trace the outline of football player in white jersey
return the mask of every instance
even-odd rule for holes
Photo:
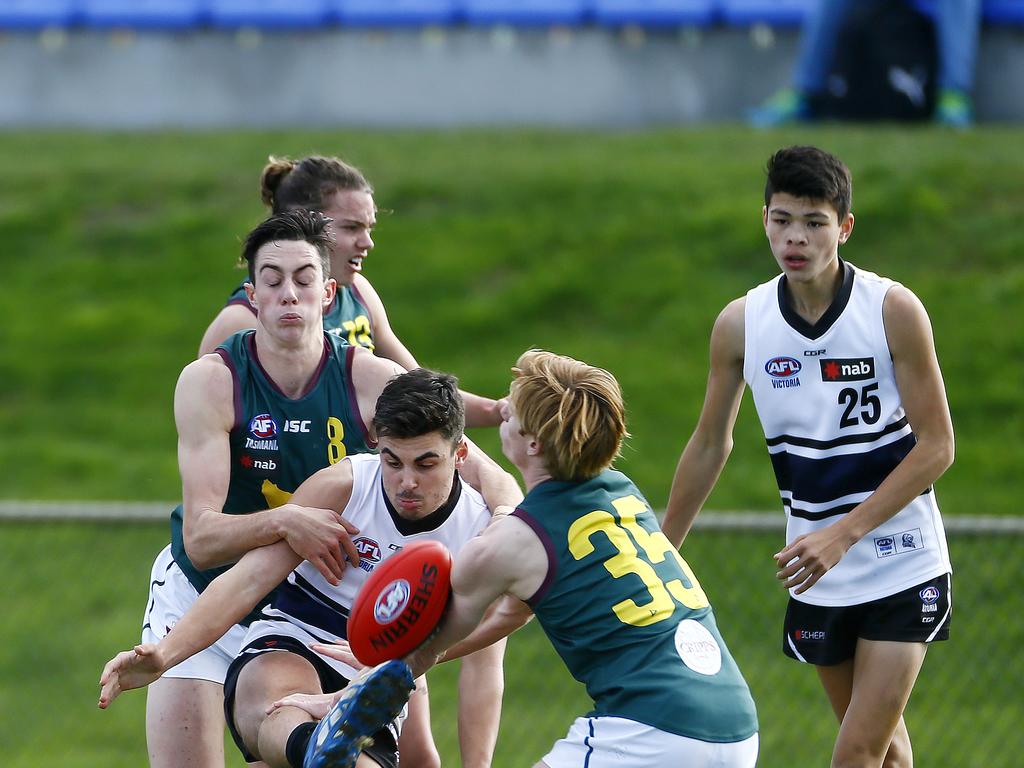
[[[226,713],[231,733],[248,761],[261,760],[271,766],[302,766],[316,720],[297,707],[270,709],[273,702],[291,693],[341,690],[356,674],[350,666],[308,650],[311,643],[343,640],[348,609],[372,565],[399,550],[403,545],[423,538],[441,540],[454,554],[491,519],[483,496],[462,482],[456,471],[467,457],[463,403],[453,376],[419,369],[395,377],[380,395],[373,421],[381,456],[351,456],[311,477],[294,493],[293,504],[326,503],[360,528],[354,542],[365,544],[359,567],[347,567],[339,578],[330,579],[300,557],[284,542],[252,550],[211,584],[159,644],[143,644],[119,654],[107,664],[101,678],[100,706],[105,709],[122,691],[150,684],[169,668],[213,642],[280,584],[260,621],[254,622],[229,672],[225,687]],[[502,642],[465,657],[460,699],[460,720],[472,725],[461,738],[464,765],[489,766],[497,734],[503,684],[501,666]],[[490,504],[515,506],[523,497],[515,480],[488,459],[474,469]],[[359,758],[359,765],[396,768],[398,724],[393,721],[374,733],[374,742]]]
[[[783,648],[788,656],[814,665],[840,724],[831,766],[912,766],[912,750],[902,714],[923,662],[928,642],[947,638],[951,613],[949,556],[932,485],[954,461],[953,429],[929,319],[921,302],[908,288],[845,263],[837,253],[854,229],[850,170],[834,156],[815,147],[799,146],[778,150],[768,162],[762,224],[781,275],[725,306],[711,333],[709,378],[702,412],[677,468],[662,529],[678,547],[715,484],[731,450],[733,429],[745,384],[751,387],[787,515],[787,542],[775,556],[779,581],[790,591]]]

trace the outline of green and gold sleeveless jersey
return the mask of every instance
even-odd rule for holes
[[[368,309],[355,287],[339,285],[334,299],[323,318],[325,331],[338,336],[353,346],[358,345],[373,351],[374,347],[372,326]],[[225,305],[242,305],[254,312],[250,304],[244,288],[245,280],[232,292]]]
[[[661,531],[656,518],[636,486],[624,474],[608,469],[592,480],[578,483],[546,481],[531,490],[514,514],[528,524],[541,540],[548,554],[548,571],[542,586],[527,602],[572,675],[586,686],[595,706],[589,716],[615,716],[633,720],[676,734],[715,743],[745,740],[757,731],[756,711],[749,690],[718,629],[711,607],[693,572]]]
[[[255,331],[247,330],[229,337],[216,351],[231,371],[234,384],[234,423],[230,433],[230,480],[223,513],[244,514],[283,505],[302,482],[317,471],[339,461],[347,455],[370,451],[368,434],[360,416],[351,377],[351,361],[356,348],[325,332],[323,357],[308,392],[298,399],[287,398],[261,367],[255,347]],[[184,550],[182,530],[182,508],[180,504],[171,515],[172,553],[177,564],[200,593],[227,566],[200,572],[192,563]]]

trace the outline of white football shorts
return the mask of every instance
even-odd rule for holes
[[[200,595],[173,559],[169,545],[157,556],[152,569],[149,596],[143,622],[142,643],[158,643],[189,609]],[[247,627],[236,624],[211,646],[187,659],[164,673],[163,677],[207,680],[223,685],[228,667],[241,648]]]
[[[632,720],[610,716],[577,718],[565,738],[558,741],[543,759],[543,763],[550,768],[578,768],[585,765],[589,768],[645,768],[677,766],[681,768],[752,768],[756,765],[759,742],[757,733],[742,741],[722,743],[708,742],[673,734]]]

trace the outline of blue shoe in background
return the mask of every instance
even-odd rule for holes
[[[414,681],[409,667],[402,660],[392,660],[368,669],[349,683],[342,695],[316,727],[309,740],[303,762],[304,768],[353,768],[361,751],[372,743],[372,735],[384,727],[400,713],[414,688]]]
[[[951,89],[944,89],[940,92],[938,101],[936,105],[934,118],[937,122],[943,125],[959,129],[965,129],[973,126],[973,111],[970,99],[965,92]]]
[[[757,128],[770,128],[793,123],[808,121],[812,117],[810,108],[807,98],[801,93],[795,89],[787,88],[779,91],[761,105],[748,111],[747,115],[748,123]]]

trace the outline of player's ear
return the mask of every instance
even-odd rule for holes
[[[322,304],[325,311],[328,309],[333,301],[336,294],[337,284],[335,278],[329,278],[325,281],[324,288],[324,296],[322,300]]]
[[[457,445],[455,451],[455,463],[457,469],[461,468],[467,459],[469,451],[466,439],[462,436]]]
[[[536,456],[541,455],[543,447],[539,440],[535,437],[532,437],[527,448],[527,455]]]
[[[254,285],[247,280],[243,285],[247,298],[253,309],[258,309],[255,294]]]
[[[848,240],[852,232],[854,225],[854,216],[852,212],[848,212],[844,220],[840,222],[839,243],[842,244]]]

